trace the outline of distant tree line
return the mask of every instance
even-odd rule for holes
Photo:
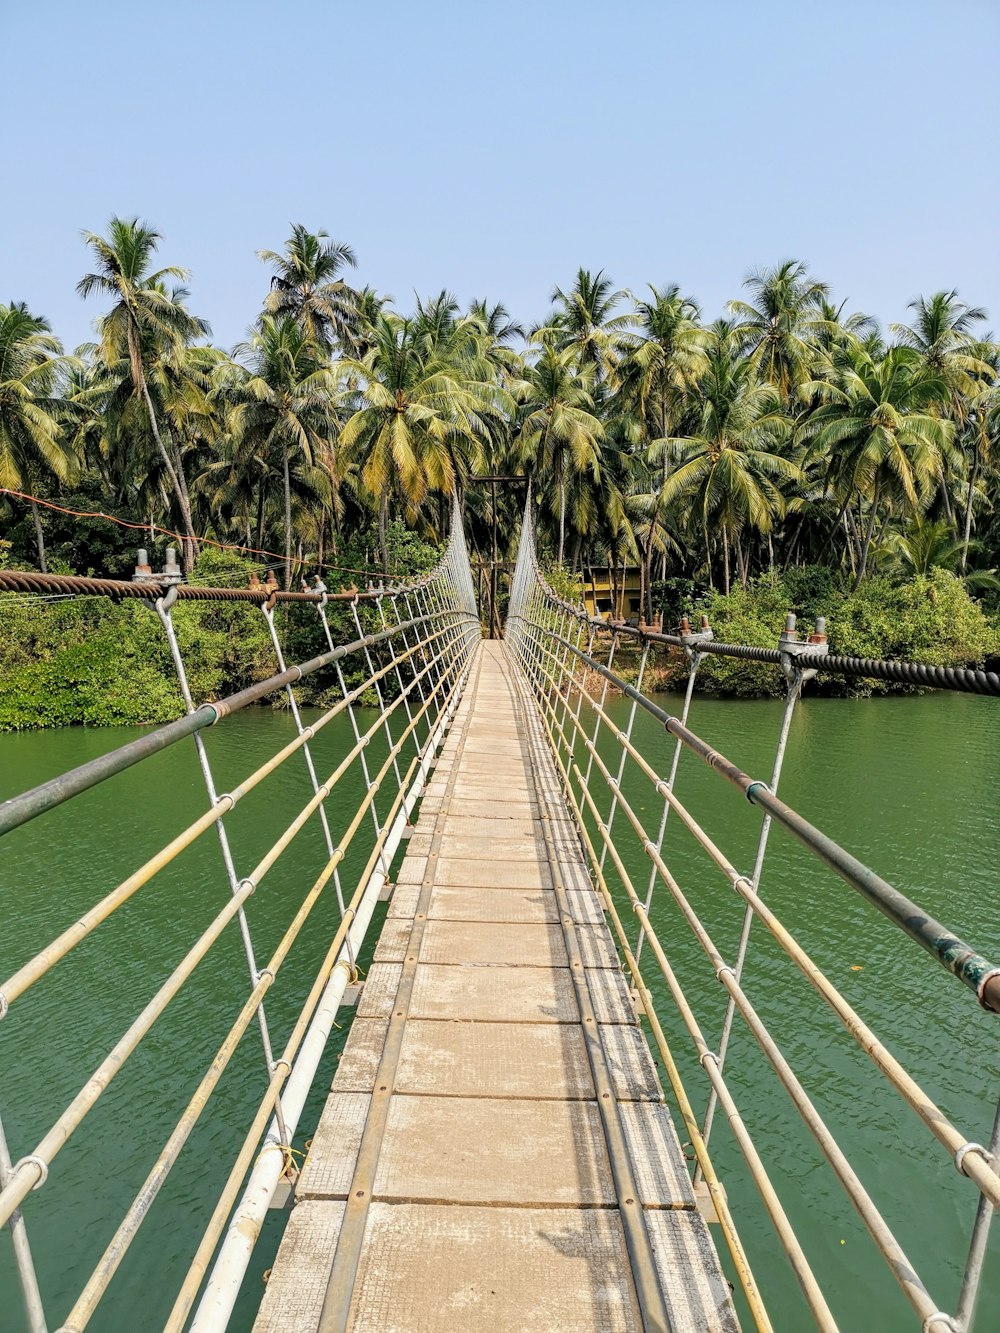
[[[570,286],[555,289],[546,321],[526,329],[500,304],[474,301],[466,311],[445,291],[400,315],[389,297],[349,281],[357,262],[352,247],[296,225],[282,251],[259,252],[272,275],[248,339],[228,352],[210,343],[209,324],[189,311],[185,269],[156,266],[161,236],[139,219],[112,218],[105,235],[83,233],[92,259],[77,291],[104,302],[94,341],[67,355],[44,318],[22,301],[0,306],[0,486],[44,498],[89,497],[124,518],[177,530],[190,571],[205,537],[281,553],[285,585],[367,535],[374,562],[389,567],[389,524],[400,520],[432,543],[444,537],[451,495],[459,494],[474,550],[489,555],[494,521],[505,557],[511,555],[524,490],[501,487],[493,515],[491,490],[468,482],[483,471],[531,475],[541,535],[550,556],[576,573],[598,565],[638,564],[646,615],[663,580],[681,578],[722,591],[805,566],[824,565],[855,590],[875,573],[899,579],[948,569],[975,591],[992,593],[1000,545],[997,509],[1000,347],[985,330],[985,312],[946,290],[911,301],[906,322],[881,328],[871,316],[835,303],[828,288],[794,260],[750,274],[726,318],[706,324],[696,301],[672,284],[636,296],[581,268]],[[13,547],[7,558],[46,566],[53,516],[0,495],[0,519]],[[72,556],[78,565],[125,555],[135,539],[107,536]]]

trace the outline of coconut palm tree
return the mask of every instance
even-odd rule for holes
[[[713,526],[722,534],[724,589],[728,594],[731,580],[730,549],[735,546],[741,582],[746,585],[749,565],[741,537],[746,528],[767,534],[787,507],[778,483],[798,480],[801,474],[798,465],[777,451],[789,435],[790,427],[774,386],[756,375],[757,360],[739,355],[739,336],[722,322],[713,331],[713,339],[707,353],[707,367],[698,387],[696,415],[690,434],[669,441],[680,452],[682,461],[662,488],[662,504],[669,505],[678,500],[686,501],[704,542],[708,575],[711,583],[711,534]]]
[[[75,470],[75,459],[64,443],[59,417],[63,404],[57,392],[59,376],[66,364],[60,345],[45,320],[32,314],[24,302],[0,306],[0,486],[15,490],[34,489],[35,479],[45,472],[65,482]],[[47,570],[44,536],[37,504],[32,499],[30,506],[34,525],[40,570]]]
[[[404,319],[394,314],[379,314],[369,335],[371,346],[363,358],[344,358],[333,366],[353,410],[340,432],[339,445],[345,463],[359,457],[362,461],[361,478],[366,491],[378,504],[380,552],[384,569],[388,566],[387,527],[391,492],[397,486],[413,519],[431,490],[451,496],[469,459],[478,463],[487,432],[486,419],[505,399],[496,385],[478,377],[462,353],[462,339],[440,321],[442,311],[436,307],[430,320],[424,307],[415,319]]]
[[[536,359],[526,370],[526,399],[518,433],[517,449],[521,464],[530,464],[546,484],[555,484],[559,499],[558,562],[563,563],[565,551],[567,473],[589,471],[596,480],[600,472],[600,445],[604,435],[604,427],[594,412],[594,403],[591,391],[595,373],[593,366],[581,367],[578,363],[578,349],[571,344],[560,349],[548,340],[542,343]]]
[[[542,342],[553,341],[558,348],[573,347],[580,366],[592,372],[594,396],[600,397],[605,385],[611,384],[624,339],[623,335],[634,320],[630,313],[615,315],[614,311],[630,294],[624,289],[614,289],[612,280],[601,270],[594,274],[580,267],[573,285],[567,292],[555,287],[551,299],[556,308],[548,324],[536,329],[532,335],[533,340]]]
[[[913,515],[920,510],[941,478],[944,456],[954,437],[954,423],[935,414],[934,406],[942,400],[943,380],[928,370],[919,353],[909,347],[893,346],[880,358],[873,357],[861,343],[852,343],[843,350],[831,380],[811,382],[806,388],[823,402],[800,428],[799,439],[811,443],[813,452],[825,456],[828,485],[841,502],[843,516],[855,496],[858,500],[856,588],[866,574],[869,551],[883,503],[889,502]],[[862,525],[860,503],[868,500],[867,522]]]
[[[285,559],[284,584],[290,588],[292,579],[292,460],[314,490],[329,493],[335,484],[332,468],[332,443],[337,433],[336,393],[337,381],[320,350],[303,325],[291,314],[280,316],[263,315],[250,341],[235,349],[234,356],[247,368],[223,369],[217,393],[227,409],[227,424],[235,445],[234,463],[239,467],[251,467],[263,474],[280,472],[282,482]]]
[[[812,378],[812,350],[809,339],[810,328],[828,296],[828,286],[809,278],[806,266],[798,261],[788,260],[773,268],[756,270],[747,277],[743,284],[752,294],[750,302],[734,300],[729,303],[728,309],[737,316],[740,345],[753,361],[760,378],[775,387],[783,408],[790,411],[802,382]]]
[[[646,612],[651,615],[651,563],[654,552],[666,553],[660,537],[663,488],[669,476],[672,453],[666,442],[677,433],[681,417],[697,382],[707,367],[706,349],[711,337],[699,322],[700,311],[692,299],[682,294],[677,284],[661,289],[650,286],[650,299],[635,303],[636,333],[630,337],[619,370],[620,388],[613,408],[627,435],[638,444],[638,454],[632,455],[633,493],[645,497],[633,506],[643,517],[634,524],[640,563],[641,594]]]
[[[291,315],[300,323],[308,338],[327,351],[337,339],[347,350],[356,351],[359,332],[358,294],[340,275],[344,269],[357,267],[355,253],[349,245],[331,240],[326,231],[310,232],[300,224],[293,224],[291,237],[286,241],[284,255],[267,249],[258,251],[258,258],[274,267],[270,291],[265,301],[265,312],[275,316]]]
[[[209,333],[208,323],[191,315],[184,306],[185,290],[179,287],[168,293],[164,284],[168,278],[187,281],[187,270],[173,265],[151,272],[152,260],[161,239],[160,233],[136,219],[111,218],[107,238],[85,230],[82,236],[97,260],[97,271],[85,275],[77,285],[77,293],[84,298],[96,293],[112,297],[112,308],[98,320],[99,356],[107,367],[127,360],[133,393],[140,397],[146,409],[150,430],[178,504],[185,535],[184,548],[185,569],[191,571],[197,550],[188,488],[183,466],[168,429],[161,427],[149,388],[147,370],[151,360],[166,348],[179,346]]]

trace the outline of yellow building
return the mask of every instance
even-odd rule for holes
[[[619,567],[613,570],[608,567],[595,567],[585,566],[583,572],[583,585],[584,601],[589,614],[615,619],[638,620],[642,612],[640,595],[641,581],[639,566]]]

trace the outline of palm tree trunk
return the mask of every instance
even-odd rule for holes
[[[953,510],[948,490],[946,478],[942,477],[940,485],[942,498],[946,520],[950,528],[954,529],[955,525]]]
[[[378,530],[380,559],[383,572],[387,572],[389,560],[387,544],[388,500],[388,488],[384,488],[379,503],[379,517]]]
[[[290,484],[290,467],[287,440],[283,445],[284,518],[285,526],[285,561],[284,586],[287,591],[291,587],[292,564],[291,556],[292,546],[291,507]]]
[[[563,562],[564,552],[565,528],[565,510],[566,506],[565,481],[563,477],[560,477],[559,490],[560,500],[558,562],[561,567]]]
[[[865,576],[868,557],[877,517],[879,493],[879,487],[876,481],[868,522],[866,526],[863,543],[859,555],[858,569],[852,591],[857,590]]]
[[[724,522],[722,528],[723,552],[724,594],[728,597],[730,593],[730,563],[728,531]]]
[[[182,485],[178,473],[163,442],[145,375],[140,372],[138,376],[139,388],[145,403],[151,430],[154,440],[171,482],[180,510],[186,538],[183,542],[183,557],[185,572],[191,573],[197,552],[197,541],[194,531],[190,505],[186,484]]]
[[[40,519],[39,511],[36,503],[32,501],[30,506],[31,508],[37,547],[40,572],[47,573],[47,567],[44,535]]]
[[[734,536],[741,587],[746,590],[748,580],[748,559],[747,555],[744,551],[740,533],[737,531]]]
[[[261,481],[258,492],[258,497],[256,523],[256,547],[260,550],[263,546],[264,495],[264,490],[263,481]]]
[[[978,447],[975,451],[973,466],[970,473],[963,525],[963,542],[960,566],[960,572],[964,575],[966,571],[969,546],[971,537],[975,485],[978,479],[980,460]]]
[[[711,558],[711,550],[707,522],[704,527],[704,533],[706,560],[706,568],[709,588],[714,589],[713,572]]]

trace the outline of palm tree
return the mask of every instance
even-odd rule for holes
[[[941,410],[962,427],[970,398],[974,397],[985,381],[993,381],[993,369],[978,356],[973,331],[974,326],[986,319],[986,311],[980,307],[971,307],[959,299],[957,290],[935,292],[929,299],[919,296],[909,303],[908,309],[914,312],[913,325],[895,324],[889,326],[899,345],[915,351],[928,371],[939,379],[943,387]],[[954,526],[952,505],[946,476],[942,471],[941,498],[947,521]]]
[[[651,563],[654,551],[666,552],[659,533],[663,489],[669,476],[671,451],[666,442],[675,435],[694,386],[707,366],[705,350],[711,337],[699,322],[700,312],[694,300],[681,294],[676,284],[660,289],[650,286],[651,299],[635,303],[636,330],[620,368],[621,383],[614,412],[630,422],[625,431],[637,440],[643,458],[633,458],[634,493],[645,498],[635,503],[643,519],[635,525],[640,562],[641,596],[647,614],[651,616]]]
[[[336,379],[315,343],[295,316],[263,316],[249,342],[235,349],[235,356],[246,359],[247,371],[222,372],[218,394],[228,407],[228,426],[235,440],[235,465],[265,472],[279,460],[284,505],[285,588],[292,586],[292,455],[312,488],[328,495],[334,484],[332,469],[332,441],[336,433]]]
[[[916,514],[941,476],[943,456],[954,435],[954,424],[934,414],[933,405],[941,400],[942,379],[928,371],[917,351],[901,346],[890,348],[882,358],[875,358],[859,342],[845,347],[831,380],[813,382],[806,387],[823,402],[800,428],[800,439],[812,442],[813,450],[827,457],[827,481],[846,513],[855,494],[859,500],[855,588],[863,579],[881,503],[888,499]],[[860,500],[869,499],[868,521],[861,528]]]
[[[340,432],[339,446],[344,456],[342,466],[357,455],[363,459],[362,482],[369,495],[378,502],[379,543],[383,569],[388,567],[387,528],[390,497],[394,485],[399,488],[412,518],[416,516],[429,490],[451,496],[460,480],[466,449],[478,460],[487,431],[485,419],[505,397],[495,385],[477,377],[455,346],[453,331],[442,330],[438,308],[433,319],[404,319],[394,314],[379,314],[369,335],[371,346],[363,358],[344,358],[332,368],[344,383],[354,410]]]
[[[1000,432],[1000,346],[989,342],[976,344],[973,350],[976,358],[991,367],[991,380],[967,398],[962,427],[962,443],[964,451],[971,456],[971,464],[968,469],[967,488],[963,526],[963,551],[960,570],[965,571],[973,521],[973,509],[980,477],[991,461],[993,446]]]
[[[593,368],[580,368],[577,362],[577,350],[572,344],[561,349],[546,341],[526,373],[527,397],[518,435],[518,451],[522,463],[531,463],[543,478],[554,482],[559,494],[559,517],[558,562],[564,561],[568,469],[581,473],[588,469],[596,480],[600,472],[599,448],[605,429],[595,414],[591,388],[594,376]]]
[[[708,575],[711,583],[711,525],[716,524],[722,536],[725,593],[730,591],[730,545],[735,545],[741,581],[746,586],[749,566],[741,539],[746,526],[769,534],[775,519],[785,512],[785,501],[777,482],[797,480],[801,475],[798,465],[774,451],[788,437],[789,425],[773,385],[756,377],[756,360],[738,355],[736,336],[724,323],[713,330],[713,342],[707,353],[707,369],[699,384],[697,414],[691,433],[669,442],[681,451],[682,461],[663,487],[662,500],[667,505],[680,498],[688,501],[704,542]]]
[[[629,294],[625,289],[615,290],[611,279],[601,270],[594,274],[580,267],[573,285],[567,293],[556,287],[551,298],[556,309],[549,323],[533,332],[534,341],[553,341],[558,348],[574,347],[581,368],[592,370],[594,391],[598,396],[605,385],[612,381],[618,357],[623,345],[623,334],[633,321],[632,314],[614,315],[614,311]]]
[[[0,486],[16,490],[34,487],[34,478],[45,471],[65,482],[76,465],[61,436],[59,416],[61,405],[55,391],[60,370],[65,363],[58,340],[51,335],[47,321],[32,314],[24,303],[0,304]],[[37,505],[33,499],[30,503],[34,523],[40,570],[47,572],[44,537]]]
[[[85,231],[82,236],[97,260],[97,271],[84,276],[77,285],[77,293],[85,299],[95,292],[113,297],[112,309],[98,321],[100,357],[108,367],[126,357],[133,391],[144,403],[151,432],[177,501],[186,538],[184,544],[185,569],[191,571],[197,550],[187,484],[182,463],[168,431],[161,431],[147,379],[147,368],[151,360],[166,348],[176,347],[210,332],[207,324],[185,310],[183,288],[168,293],[163,285],[168,277],[186,281],[188,271],[172,265],[150,273],[151,262],[162,236],[136,218],[111,218],[107,238]]]
[[[929,522],[916,516],[905,532],[891,532],[878,553],[890,556],[889,572],[899,573],[904,577],[930,577],[936,569],[956,573],[956,566],[961,560],[963,569],[967,550],[964,542],[955,538],[949,524],[945,521]],[[961,577],[970,592],[1000,592],[1000,580],[993,569],[982,569]],[[972,543],[972,547],[978,547],[980,543]]]
[[[265,311],[274,316],[292,315],[301,325],[307,336],[321,348],[328,349],[336,338],[349,350],[356,350],[359,331],[358,293],[339,276],[345,267],[356,268],[356,256],[349,245],[330,240],[326,231],[312,233],[300,224],[293,224],[291,237],[286,241],[284,255],[267,249],[258,251],[258,258],[272,265],[275,271],[271,280],[271,290],[265,302]]]
[[[828,295],[828,286],[809,278],[806,266],[798,261],[786,260],[775,268],[753,271],[742,284],[752,293],[751,302],[731,301],[728,309],[738,317],[738,331],[742,346],[754,361],[760,377],[777,390],[782,405],[789,410],[802,383],[811,377],[812,352],[808,338],[809,327],[821,310]]]

